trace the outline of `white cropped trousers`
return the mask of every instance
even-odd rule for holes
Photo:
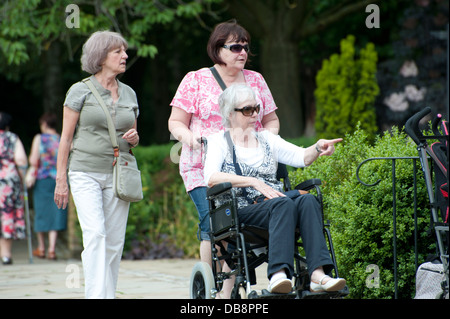
[[[81,255],[85,280],[85,298],[90,299],[111,299],[115,297],[120,262],[124,244],[126,226],[130,203],[117,198],[113,193],[112,184],[112,174],[73,171],[69,171],[69,184],[76,208],[82,232],[84,250]]]

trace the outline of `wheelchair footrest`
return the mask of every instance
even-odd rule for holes
[[[262,289],[261,293],[259,296],[254,290],[249,296],[248,295],[249,299],[294,299],[298,296],[296,294],[292,292],[287,294],[277,294],[271,293],[267,290],[266,289]],[[253,297],[252,298],[252,293],[254,293]]]
[[[304,290],[298,293],[300,293],[299,299],[327,299],[342,298],[348,295],[349,294],[349,290],[347,286],[345,286],[342,290],[331,292],[312,292],[308,290]]]

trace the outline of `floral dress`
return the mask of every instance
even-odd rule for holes
[[[21,239],[25,238],[24,201],[22,193],[22,185],[20,177],[14,161],[14,151],[16,142],[18,138],[16,134],[8,131],[4,131],[0,130],[0,237],[7,239]]]

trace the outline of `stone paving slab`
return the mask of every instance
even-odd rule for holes
[[[84,278],[81,262],[76,260],[67,261],[41,261],[30,264],[19,264],[15,262],[13,265],[1,266],[0,271],[0,299],[84,299]],[[130,261],[121,261],[116,297],[122,299],[141,299],[158,298],[181,299],[189,298],[189,285],[190,271],[197,260],[178,260]]]
[[[82,265],[80,260],[62,260],[52,261],[44,259],[34,258],[30,264],[25,244],[21,243],[13,245],[13,265],[0,265],[0,299],[84,299],[84,279]],[[199,260],[193,259],[163,259],[161,260],[144,260],[138,261],[122,260],[120,268],[116,298],[121,299],[189,299],[189,282],[192,269]],[[258,267],[257,276],[259,282],[255,289],[267,288],[266,269],[265,264]]]

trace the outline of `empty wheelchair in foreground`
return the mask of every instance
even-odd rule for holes
[[[303,253],[302,245],[299,234],[296,234],[296,241],[295,250],[291,253],[294,261],[293,287],[292,292],[285,294],[270,293],[265,289],[258,291],[251,289],[256,283],[255,269],[268,261],[268,242],[269,234],[267,230],[254,226],[240,223],[237,212],[237,200],[231,183],[222,183],[208,189],[207,196],[210,205],[211,245],[213,267],[204,262],[197,262],[192,271],[190,281],[190,299],[213,299],[221,289],[225,280],[235,276],[234,286],[231,295],[231,299],[290,298],[294,299],[319,298],[341,298],[347,296],[349,292],[347,285],[341,291],[329,292],[310,292],[310,281],[306,259]],[[312,179],[297,185],[294,189],[308,191],[315,188],[322,210],[322,223],[323,221],[323,214],[322,195],[320,189],[321,181],[317,179]],[[332,277],[338,277],[338,272],[335,255],[328,224],[323,224],[323,232],[327,242],[329,251],[333,264]],[[279,163],[277,178],[283,181],[285,190],[291,190],[287,169],[285,165]],[[217,208],[215,204],[215,197],[228,195],[230,200]],[[225,261],[232,271],[224,271],[223,266]]]

